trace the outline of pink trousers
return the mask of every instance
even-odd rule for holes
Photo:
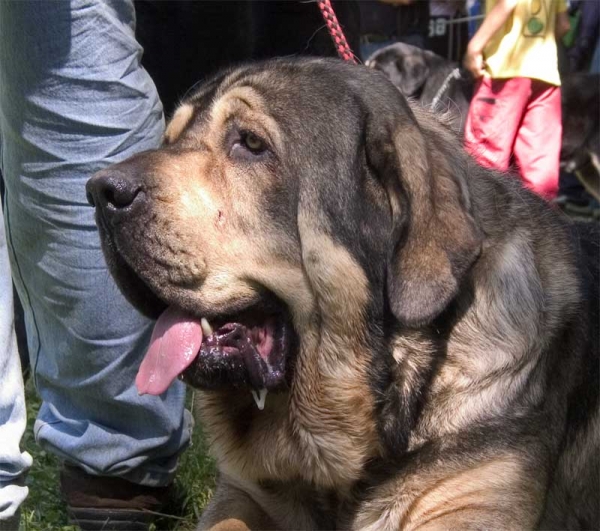
[[[562,137],[561,104],[561,92],[559,87],[538,80],[527,78],[493,79],[483,77],[478,81],[465,125],[465,147],[480,164],[503,171],[508,171],[512,157],[526,186],[547,199],[557,197],[559,174],[559,160]]]

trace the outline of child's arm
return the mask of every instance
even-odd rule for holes
[[[496,4],[486,16],[482,24],[468,44],[467,51],[463,60],[463,66],[470,71],[474,78],[480,78],[484,73],[484,62],[482,53],[484,48],[492,37],[505,23],[517,5],[518,0],[497,0]]]

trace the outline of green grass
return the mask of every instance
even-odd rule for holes
[[[40,448],[35,442],[33,434],[33,425],[40,405],[40,401],[29,378],[26,389],[27,413],[28,417],[27,428],[23,438],[23,447],[33,456],[33,465],[26,480],[29,490],[29,496],[21,508],[20,531],[75,531],[79,528],[68,525],[66,508],[60,497],[59,482],[60,463],[56,457]],[[192,446],[181,456],[176,481],[176,507],[172,508],[177,517],[162,517],[154,527],[154,531],[164,530],[185,531],[193,530],[203,509],[210,498],[214,484],[215,467],[211,458],[207,456],[207,447],[200,426],[196,425],[192,438]],[[188,408],[192,404],[190,391],[188,398]]]

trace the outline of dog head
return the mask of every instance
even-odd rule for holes
[[[302,343],[308,337],[337,338],[340,348],[360,342],[389,317],[413,328],[430,322],[446,308],[480,249],[480,237],[472,216],[466,176],[468,163],[451,132],[422,111],[412,110],[400,93],[382,74],[363,67],[322,59],[285,59],[252,65],[223,73],[202,86],[177,109],[166,131],[163,145],[97,173],[87,184],[88,197],[95,206],[103,247],[111,273],[126,296],[142,313],[159,318],[141,384],[144,390],[159,394],[182,370],[187,381],[200,387],[247,386],[256,389],[275,389],[289,385],[289,362],[298,341]]]
[[[365,65],[376,70],[382,71],[406,97],[418,97],[430,73],[429,61],[436,56],[431,52],[427,51],[415,46],[403,43],[395,43],[374,52],[366,61]]]

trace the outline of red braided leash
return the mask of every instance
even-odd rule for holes
[[[357,62],[354,55],[351,50],[333,9],[330,0],[317,0],[317,4],[326,23],[329,32],[335,45],[338,54],[343,60],[354,63]]]

